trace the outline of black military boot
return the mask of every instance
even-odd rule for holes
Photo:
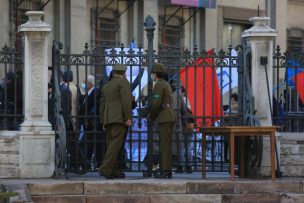
[[[160,171],[159,173],[155,174],[154,175],[155,178],[162,179],[171,179],[172,177],[172,172],[170,171]]]

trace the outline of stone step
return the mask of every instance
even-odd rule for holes
[[[130,180],[98,181],[93,181],[75,182],[71,181],[50,183],[44,183],[28,184],[28,189],[30,194],[35,196],[50,195],[97,195],[120,194],[196,194],[280,194],[284,193],[291,194],[304,194],[303,183],[302,181],[257,181],[253,180],[249,181],[187,181],[163,180],[159,181],[154,179],[144,179],[135,181]]]
[[[33,202],[38,203],[71,203],[69,202],[78,203],[103,203],[101,202],[110,203],[126,202],[139,203],[200,203],[240,203],[238,202],[255,203],[259,202],[268,203],[303,203],[304,199],[304,195],[286,194],[227,194],[223,195],[219,194],[122,194],[124,195],[119,194],[115,195],[114,194],[110,195],[63,195],[41,196],[33,196],[32,198]]]
[[[54,203],[70,202],[74,203],[121,202],[138,202],[142,203],[173,202],[181,203],[188,202],[201,202],[205,203],[218,202],[275,202],[291,203],[292,202],[304,202],[304,182],[300,179],[270,181],[272,180],[238,180],[233,182],[228,180],[188,180],[184,179],[160,180],[152,179],[124,179],[106,180],[102,179],[98,180],[68,180],[42,179],[37,181],[33,180],[31,181],[23,180],[22,184],[18,181],[10,181],[5,185],[8,191],[19,191],[19,202]]]

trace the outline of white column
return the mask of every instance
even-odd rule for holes
[[[29,21],[18,28],[20,32],[24,33],[24,41],[25,45],[24,52],[24,117],[25,115],[24,123],[22,123],[22,131],[47,131],[51,130],[51,125],[48,121],[48,97],[47,93],[48,77],[48,64],[47,60],[48,56],[48,41],[47,37],[49,32],[51,31],[51,27],[46,23],[41,20],[42,15],[43,17],[43,12],[34,11],[30,11],[25,14],[29,17]]]
[[[257,115],[261,122],[261,126],[271,126],[272,124],[271,115],[272,111],[269,104],[269,96],[270,96],[270,102],[272,107],[272,103],[273,65],[273,49],[275,37],[277,36],[277,31],[269,27],[268,28],[269,17],[254,17],[249,20],[255,24],[250,29],[246,30],[242,33],[242,37],[246,39],[246,44],[250,46],[251,50],[251,86],[254,98],[255,98],[255,108],[257,111]],[[263,147],[263,151],[262,164],[261,171],[262,175],[271,175],[270,147],[269,138],[264,138]],[[260,57],[267,57],[266,71],[265,70],[265,65],[260,64]],[[266,72],[267,72],[268,79],[269,89],[267,89],[267,83]],[[268,90],[270,95],[268,95]]]
[[[125,47],[128,47],[129,45],[128,36],[129,34],[128,29],[128,13],[126,10],[120,17],[120,30],[119,35],[120,43],[123,43]],[[121,2],[120,0],[119,5],[120,11],[118,12],[121,12],[127,8],[127,2]]]
[[[247,30],[243,31],[242,37],[245,38],[246,42],[251,48],[252,61],[251,68],[252,66],[251,75],[251,85],[253,93],[255,97],[255,107],[257,111],[257,114],[261,121],[263,125],[272,125],[271,118],[271,110],[269,107],[269,103],[266,77],[265,66],[260,64],[260,57],[266,56],[268,58],[266,67],[268,78],[269,90],[271,101],[272,99],[272,91],[273,59],[273,48],[274,40],[277,35],[277,32],[269,27],[267,25],[270,19],[271,18],[265,17],[255,17],[250,19],[251,22],[253,22],[254,26]]]
[[[218,16],[217,9],[206,9],[205,18],[205,23],[206,27],[205,32],[205,49],[210,50],[208,49],[216,48],[217,50],[217,37],[218,29],[217,31]]]
[[[66,26],[70,26],[70,36],[66,35],[66,37],[71,39],[65,39],[65,42],[66,41],[70,40],[70,43],[66,43],[63,48],[67,48],[70,44],[70,48],[71,52],[78,53],[82,53],[84,50],[84,46],[86,42],[90,43],[90,34],[91,30],[90,23],[90,14],[88,9],[87,8],[87,0],[71,0],[70,3],[70,8],[65,8],[65,12],[66,11],[70,9],[71,12],[69,18],[70,16],[70,25],[64,25]]]
[[[153,18],[156,24],[154,34],[153,44],[153,48],[154,50],[158,50],[158,33],[159,19],[158,14],[159,16],[158,9],[159,11],[158,4],[158,0],[146,0],[148,1],[144,1],[144,10],[143,15],[144,19],[149,15],[151,15]],[[144,31],[144,35],[143,40],[144,38],[144,45],[143,43],[144,49],[147,49],[148,43],[147,35],[146,31]]]
[[[0,13],[0,22],[1,26],[0,33],[1,38],[0,39],[0,43],[1,49],[6,43],[9,47],[10,46],[9,41],[10,22],[9,17],[9,6],[10,2],[8,1],[3,1],[1,2]]]
[[[191,40],[193,43],[193,37],[192,39],[193,31],[194,30],[190,30],[190,26],[191,20],[189,21],[188,22],[184,24],[184,40],[183,45],[184,49],[192,50],[190,44]],[[190,13],[190,9],[188,9],[184,11],[184,16],[182,17],[184,17],[183,21],[184,21],[189,18],[191,14]]]
[[[139,43],[138,30],[139,20],[138,5],[138,1],[135,1],[133,5],[133,36],[130,37],[133,38],[134,38],[136,43],[136,46],[140,46],[139,45],[138,41]],[[141,26],[143,26],[142,24]]]
[[[54,171],[55,166],[54,159],[55,143],[54,139],[55,135],[48,120],[48,98],[47,94],[48,72],[47,57],[48,59],[48,34],[51,30],[51,27],[41,19],[44,13],[40,11],[30,11],[25,14],[30,18],[28,22],[19,26],[19,31],[24,34],[24,107],[24,121],[21,126],[21,129],[18,133],[19,143],[19,153],[18,176],[20,178],[42,178],[51,177]]]

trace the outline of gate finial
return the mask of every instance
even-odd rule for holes
[[[150,30],[152,30],[153,29],[154,31],[156,23],[155,22],[152,16],[150,15],[148,15],[145,19],[144,26],[145,26],[147,31]]]

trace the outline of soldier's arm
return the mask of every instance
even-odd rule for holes
[[[131,119],[132,103],[132,97],[131,93],[130,84],[127,80],[125,80],[121,83],[120,92],[122,105],[123,111],[125,117],[125,121],[129,119]]]
[[[161,104],[162,106],[163,90],[162,86],[158,83],[156,83],[154,88],[153,97],[153,101],[150,114],[150,118],[151,120],[155,120],[159,113],[162,107]]]
[[[99,107],[100,123],[101,124],[105,123],[104,122],[104,115],[105,105],[105,101],[104,92],[102,88],[99,102],[100,107],[99,105],[100,109]]]

